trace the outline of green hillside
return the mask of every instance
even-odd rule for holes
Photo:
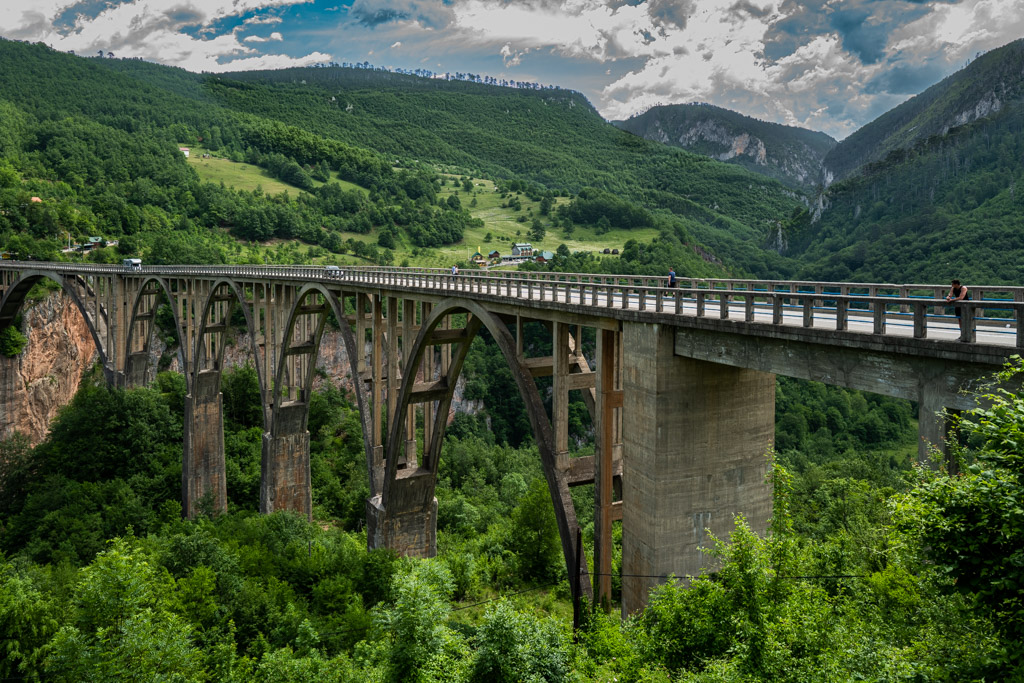
[[[883,160],[890,154],[897,156],[918,145],[934,145],[956,128],[999,111],[1002,106],[1019,101],[1024,94],[1024,38],[982,55],[966,67],[862,127],[838,144],[825,158],[825,167],[837,180],[845,178],[860,168]]]
[[[775,182],[705,158],[635,138],[604,122],[582,95],[566,90],[518,90],[478,84],[432,80],[384,72],[334,67],[226,74],[206,79],[206,94],[234,110],[255,113],[357,145],[372,148],[403,164],[427,163],[493,179],[516,178],[573,193],[587,186],[602,189],[683,220],[688,234],[734,266],[763,273],[780,268],[775,257],[759,250],[769,228],[799,205],[790,191]],[[131,70],[131,61],[121,68]]]
[[[790,225],[788,253],[803,262],[802,273],[834,280],[942,282],[955,277],[978,283],[1020,284],[1024,279],[1024,243],[1021,239],[1024,177],[1024,41],[1018,41],[982,56],[962,71],[865,127],[843,142],[833,151],[854,150],[853,144],[875,140],[876,157],[888,146],[900,145],[827,190],[822,199],[825,209],[816,223],[805,216]],[[986,115],[942,131],[953,112],[967,111]],[[998,90],[999,110],[985,112],[990,93]]]
[[[54,52],[43,46],[4,41],[0,43],[0,103],[8,122],[0,145],[11,171],[5,182],[9,210],[0,226],[6,247],[54,259],[59,237],[129,236],[125,246],[153,261],[176,251],[155,246],[180,237],[201,248],[202,258],[236,259],[238,252],[224,237],[253,242],[298,240],[330,254],[380,262],[432,262],[476,250],[482,209],[449,203],[441,191],[444,171],[497,183],[506,205],[516,193],[538,204],[545,196],[557,212],[531,216],[524,235],[538,220],[552,250],[560,244],[589,251],[657,236],[672,247],[669,260],[680,271],[711,274],[726,267],[766,275],[784,261],[759,249],[770,228],[799,204],[779,185],[725,164],[639,140],[606,124],[580,94],[562,90],[517,90],[477,84],[440,82],[354,69],[310,69],[210,77],[137,61],[85,59]],[[176,152],[178,145],[201,146],[225,161],[208,162],[200,174]],[[222,175],[237,168],[226,162],[259,169],[261,193],[250,182]],[[33,213],[21,210],[25,193],[41,196],[45,203]],[[620,266],[663,270],[664,262]],[[59,193],[47,192],[54,181],[68,185]],[[277,190],[295,187],[286,198]]]

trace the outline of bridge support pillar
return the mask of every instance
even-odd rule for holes
[[[388,548],[403,556],[423,558],[435,557],[437,553],[436,532],[438,503],[433,494],[433,483],[428,473],[397,481],[403,482],[403,495],[389,497],[389,511],[381,505],[381,495],[367,499],[367,526],[368,545],[369,549]]]
[[[140,387],[144,386],[148,383],[149,357],[147,352],[143,351],[130,353],[127,360],[126,385],[132,387]]]
[[[201,508],[208,505],[210,511],[217,513],[226,511],[227,507],[222,395],[219,390],[219,373],[197,373],[192,392],[185,399],[185,424],[182,477],[182,495],[183,513],[188,518],[194,518]]]
[[[918,459],[920,463],[937,467],[939,463],[933,463],[931,459],[931,448],[937,449],[948,467],[952,465],[947,458],[948,454],[946,442],[951,436],[952,427],[947,410],[942,401],[943,396],[948,396],[948,392],[925,385],[919,390],[918,451]]]
[[[265,432],[263,437],[261,469],[260,510],[264,515],[280,510],[290,510],[304,515],[312,520],[310,461],[310,436],[306,428],[306,404],[296,402],[281,407],[275,415],[271,432]]]
[[[623,323],[623,391],[628,398],[623,405],[623,516],[622,611],[625,616],[646,606],[649,590],[668,575],[695,576],[709,566],[709,558],[699,549],[709,544],[707,529],[720,538],[728,538],[735,514],[743,514],[754,531],[764,533],[771,511],[771,489],[764,479],[769,466],[765,454],[774,437],[775,378],[773,374],[674,356],[674,329],[654,324]]]

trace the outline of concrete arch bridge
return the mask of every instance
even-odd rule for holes
[[[594,515],[594,577],[584,576],[586,592],[603,601],[611,597],[611,524],[621,519],[623,534],[623,612],[630,613],[644,606],[648,590],[666,574],[696,575],[708,560],[699,550],[708,533],[728,534],[734,514],[744,513],[753,528],[763,532],[771,509],[765,454],[773,440],[776,373],[920,401],[921,448],[942,443],[945,427],[938,411],[971,408],[971,398],[962,394],[1023,346],[1024,287],[971,287],[975,299],[958,304],[959,318],[941,303],[945,286],[688,279],[669,289],[664,278],[560,273],[478,272],[455,275],[440,269],[358,267],[332,271],[321,267],[161,266],[130,270],[115,266],[0,262],[0,330],[14,321],[31,287],[43,280],[55,281],[74,302],[91,330],[109,383],[140,386],[154,377],[149,354],[158,303],[168,301],[181,348],[187,384],[182,492],[184,514],[194,515],[201,498],[226,509],[221,379],[224,349],[234,311],[242,312],[257,363],[264,422],[260,510],[289,510],[311,515],[308,410],[316,360],[326,325],[339,325],[353,370],[371,490],[367,504],[368,544],[422,557],[436,554],[436,475],[450,404],[471,341],[486,328],[505,358],[525,403],[555,511],[565,560],[572,568],[580,515]],[[568,398],[578,390],[589,410],[596,437],[596,454],[585,458],[569,455]],[[529,357],[523,331],[539,325],[551,336],[551,355]],[[569,487],[594,483],[594,510],[574,510]],[[546,409],[536,380],[551,376],[551,410]]]

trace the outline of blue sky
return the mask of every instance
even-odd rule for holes
[[[554,84],[582,91],[607,119],[625,118],[658,103],[708,102],[769,121],[812,128],[842,139],[868,121],[961,67],[978,54],[1024,36],[1024,0],[578,0],[0,0],[0,36],[37,42],[91,57],[101,50],[122,57],[138,57],[195,71],[226,71],[308,65],[325,61],[370,62],[379,66],[447,72],[469,72],[506,79]]]

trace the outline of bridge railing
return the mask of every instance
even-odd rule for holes
[[[664,278],[585,274],[545,274],[506,272],[499,275],[475,271],[453,275],[447,269],[399,269],[379,270],[368,268],[348,274],[353,281],[390,286],[426,287],[456,294],[485,294],[536,301],[560,302],[602,308],[617,308],[725,319],[740,317],[736,306],[742,306],[744,321],[825,329],[829,325],[840,331],[849,330],[850,319],[871,327],[867,334],[894,334],[923,339],[940,329],[948,333],[962,319],[960,341],[976,342],[978,328],[995,335],[1007,335],[1003,345],[1022,346],[1022,340],[1017,336],[1024,307],[1021,297],[1024,288],[992,286],[971,288],[974,299],[950,304],[943,300],[949,289],[941,285],[896,285],[884,283],[848,283],[788,282],[753,280],[683,280],[677,288],[664,287]]]
[[[449,269],[363,266],[329,270],[321,266],[220,265],[216,266],[144,266],[141,271],[130,271],[118,265],[24,262],[0,262],[2,270],[44,269],[62,272],[199,277],[305,280],[439,291],[459,295],[487,295],[531,301],[568,303],[592,308],[639,310],[672,315],[740,319],[744,322],[848,331],[852,321],[858,324],[857,332],[869,325],[868,334],[910,336],[920,339],[948,335],[960,319],[960,341],[975,343],[979,329],[1000,345],[1024,348],[1024,287],[971,286],[972,299],[951,305],[943,300],[949,289],[945,285],[679,278],[676,288],[666,288],[667,280],[661,276],[505,271],[470,271],[453,275]]]

